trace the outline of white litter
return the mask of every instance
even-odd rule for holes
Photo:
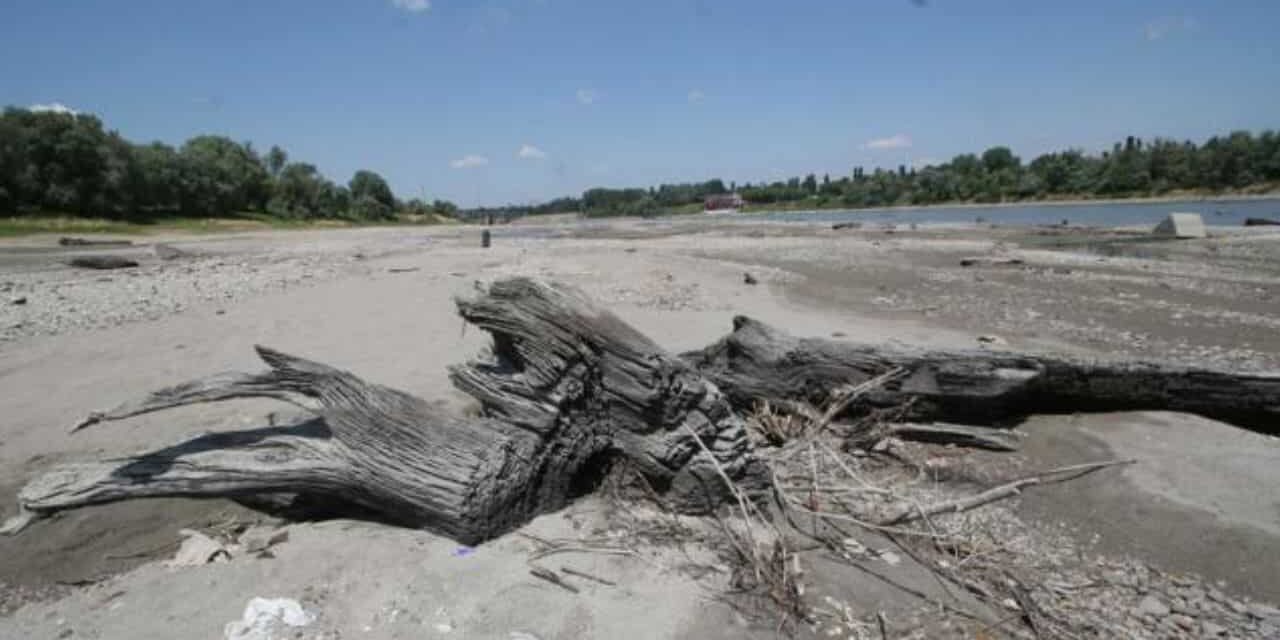
[[[277,637],[275,633],[285,627],[304,627],[314,622],[315,616],[307,611],[295,600],[288,598],[267,598],[255,597],[247,604],[241,620],[230,622],[224,628],[224,640],[272,640]]]
[[[1181,239],[1192,238],[1205,238],[1207,234],[1201,215],[1197,213],[1171,213],[1166,219],[1157,225],[1153,231],[1153,236],[1172,237]]]
[[[901,558],[894,552],[887,550],[881,550],[879,553],[880,558],[890,565],[895,566],[901,562]]]

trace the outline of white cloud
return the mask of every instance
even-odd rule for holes
[[[695,89],[688,92],[687,98],[689,103],[694,104],[701,103],[706,97],[704,92],[697,89]]]
[[[1196,21],[1189,17],[1164,17],[1153,20],[1144,25],[1143,32],[1145,39],[1149,41],[1155,41],[1182,32],[1194,30],[1197,26]]]
[[[897,134],[889,137],[874,139],[863,144],[863,148],[875,150],[885,150],[910,148],[912,144],[910,137],[904,134]]]
[[[478,167],[487,165],[489,161],[487,157],[479,155],[467,155],[450,163],[453,168],[458,169],[464,169]]]
[[[419,13],[427,11],[431,8],[431,4],[430,0],[391,0],[391,4],[395,7],[413,13]]]
[[[576,96],[578,102],[585,105],[593,104],[599,97],[599,93],[593,89],[586,88],[582,89],[577,89]]]
[[[46,104],[36,104],[30,105],[29,110],[35,112],[49,112],[63,114],[77,115],[79,112],[59,102],[53,102]]]
[[[545,159],[547,156],[546,152],[532,145],[525,144],[520,147],[517,153],[517,157],[527,159]]]

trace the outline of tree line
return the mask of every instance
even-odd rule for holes
[[[894,169],[876,168],[869,173],[860,166],[841,176],[811,174],[779,181],[725,185],[721,180],[622,189],[592,188],[577,198],[561,198],[535,206],[507,208],[512,212],[530,214],[576,211],[589,216],[652,215],[701,202],[709,196],[735,191],[750,205],[770,206],[789,205],[856,208],[974,202],[979,203],[1075,198],[1116,198],[1156,196],[1177,192],[1217,193],[1274,188],[1280,184],[1280,135],[1269,129],[1256,135],[1244,130],[1210,138],[1202,144],[1161,138],[1147,141],[1131,136],[1096,156],[1075,149],[1041,155],[1026,164],[1006,146],[993,147],[980,154],[961,154],[944,163],[917,168],[901,165]]]
[[[189,139],[177,148],[160,142],[138,145],[103,127],[102,121],[93,115],[9,108],[0,115],[0,214],[54,213],[120,219],[151,218],[171,215],[214,216],[258,212],[289,219],[339,218],[363,221],[390,220],[403,213],[453,215],[458,208],[448,201],[398,200],[383,177],[370,170],[358,170],[344,186],[327,179],[313,164],[292,161],[284,150],[275,146],[260,155],[249,142],[237,142],[224,136],[202,135]]]

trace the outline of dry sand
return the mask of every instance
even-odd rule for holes
[[[221,370],[258,368],[250,345],[261,343],[348,369],[368,379],[462,408],[469,401],[449,386],[444,366],[476,354],[484,340],[455,316],[450,299],[483,282],[519,273],[577,284],[673,352],[700,347],[729,331],[732,315],[747,314],[803,335],[973,348],[979,335],[995,334],[1015,348],[1126,355],[1252,369],[1280,369],[1280,235],[1234,235],[1189,243],[1115,244],[1111,235],[966,228],[840,232],[814,226],[684,222],[501,229],[491,250],[478,248],[478,228],[372,229],[168,239],[194,256],[164,263],[138,247],[116,251],[144,259],[134,272],[81,272],[58,266],[63,254],[36,237],[0,249],[0,493],[11,497],[26,479],[60,461],[108,457],[154,448],[203,432],[261,425],[280,406],[256,402],[200,406],[144,416],[69,436],[67,428],[85,414],[166,385]],[[634,638],[773,636],[773,626],[750,622],[719,600],[728,579],[705,546],[648,546],[637,558],[580,554],[549,559],[616,581],[617,587],[589,584],[577,596],[528,575],[530,539],[513,533],[460,557],[455,543],[427,533],[349,521],[294,524],[272,559],[238,558],[228,563],[170,571],[154,560],[170,556],[179,528],[266,517],[228,501],[157,500],[91,508],[43,522],[16,538],[0,539],[0,638],[138,638],[217,637],[253,596],[296,598],[319,617],[303,637]],[[1202,575],[1243,596],[1280,602],[1280,447],[1276,439],[1173,413],[1035,418],[1028,426],[1027,465],[1067,463],[1108,453],[1140,457],[1144,463],[1021,501],[1024,517],[1071,525],[1085,548]],[[541,538],[622,537],[609,506],[593,498],[532,522],[522,531]],[[920,604],[905,592],[866,577],[831,584],[827,594],[870,609],[909,610]],[[994,253],[1022,257],[1027,269],[961,269],[958,257]],[[938,587],[905,563],[903,579],[932,594]],[[750,271],[761,284],[744,285],[743,271]],[[14,512],[6,499],[0,517]]]

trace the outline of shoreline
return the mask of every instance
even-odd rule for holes
[[[1157,204],[1190,202],[1243,202],[1275,200],[1280,202],[1280,190],[1260,194],[1178,195],[1120,198],[1041,200],[1027,200],[990,203],[960,202],[917,205],[895,205],[880,207],[848,207],[844,206],[789,209],[785,208],[759,209],[747,208],[739,213],[746,215],[771,214],[812,213],[837,211],[850,212],[914,211],[940,209],[994,209],[1039,206],[1059,206],[1063,207],[1097,205]],[[694,214],[673,214],[669,217]]]

